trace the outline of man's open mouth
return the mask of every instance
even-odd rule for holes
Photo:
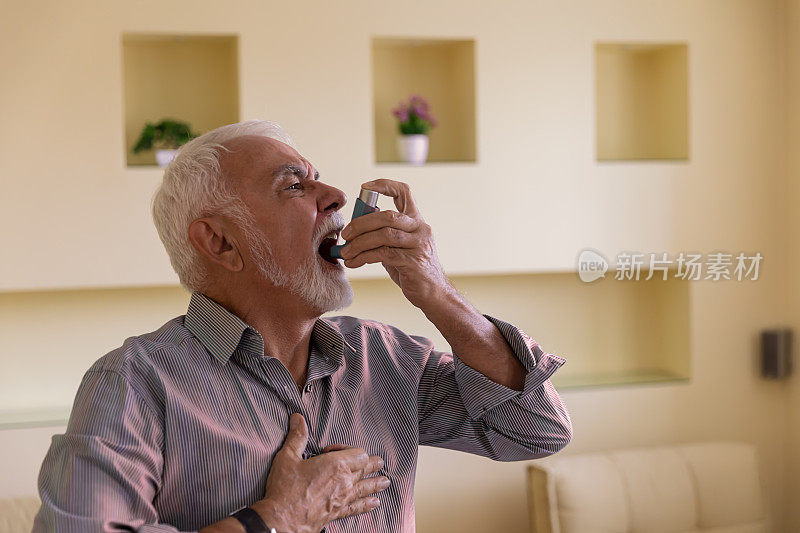
[[[337,244],[339,235],[341,228],[339,228],[330,232],[321,242],[318,249],[318,253],[327,261],[333,264],[339,264],[338,259],[333,257],[330,252],[332,247]]]

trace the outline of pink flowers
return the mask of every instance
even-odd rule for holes
[[[400,133],[405,135],[414,134],[426,134],[431,127],[437,126],[437,122],[430,112],[430,107],[426,99],[416,93],[409,98],[407,103],[401,101],[396,108],[391,110],[393,116],[398,119],[399,123],[398,125]]]
[[[405,107],[399,107],[392,110],[392,114],[399,120],[402,122],[407,122],[409,117],[409,109]]]

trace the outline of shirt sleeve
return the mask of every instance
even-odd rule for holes
[[[491,380],[459,359],[458,355],[432,350],[425,364],[418,392],[419,426],[420,444],[458,450],[504,461],[535,459],[554,454],[564,448],[572,440],[572,425],[568,410],[548,378],[566,362],[564,358],[543,351],[535,341],[513,325],[488,315],[483,315],[497,327],[526,371],[523,390],[517,391]]]
[[[66,432],[53,437],[39,474],[38,484],[42,505],[34,521],[33,533],[54,531],[77,532],[132,532],[145,533],[178,532],[173,526],[158,523],[158,514],[152,502],[161,484],[163,429],[153,407],[143,401],[122,374],[106,370],[90,370],[85,375],[78,390]]]

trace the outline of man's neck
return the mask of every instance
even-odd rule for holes
[[[282,287],[268,286],[258,284],[247,290],[238,290],[232,287],[219,288],[215,287],[207,289],[205,294],[220,304],[259,332],[263,338],[265,354],[279,359],[291,374],[300,389],[305,385],[310,351],[311,334],[316,321],[321,315],[304,301]]]

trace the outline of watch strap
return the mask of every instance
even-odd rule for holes
[[[247,533],[276,533],[276,529],[268,527],[259,514],[250,507],[245,507],[231,514],[230,516],[238,520],[244,527]]]

